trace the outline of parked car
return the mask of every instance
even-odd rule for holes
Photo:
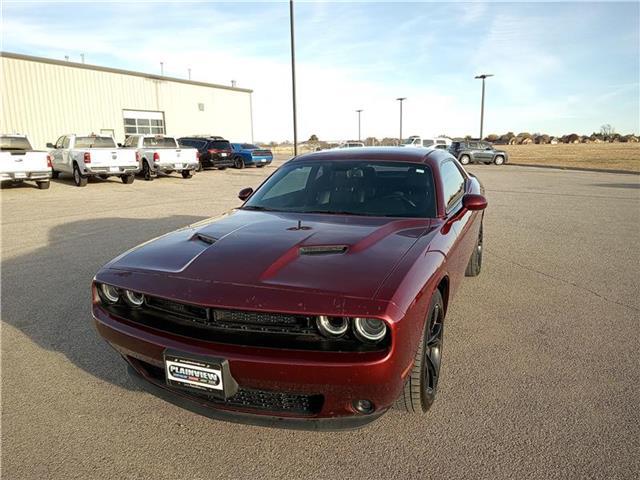
[[[138,169],[138,164],[134,150],[118,148],[112,136],[98,135],[94,134],[84,135],[68,134],[60,137],[55,144],[48,143],[47,148],[53,148],[50,154],[52,158],[53,172],[53,177],[57,178],[60,173],[72,174],[75,185],[82,187],[87,185],[89,177],[94,176],[105,178],[118,175],[124,184],[132,184]]]
[[[420,136],[414,135],[404,140],[400,146],[407,147],[435,148],[444,149],[448,149],[452,142],[451,139],[444,137],[431,138]]]
[[[502,165],[508,161],[508,155],[506,151],[500,150],[496,150],[490,143],[476,140],[465,140],[461,141],[454,141],[449,149],[450,153],[459,160],[461,164],[466,165],[470,163],[493,163],[497,165]]]
[[[272,163],[273,157],[271,150],[266,149],[262,149],[255,145],[243,143],[231,143],[231,146],[234,153],[233,157],[234,167],[240,169],[244,168],[246,166],[254,165],[259,168],[263,167]]]
[[[233,158],[233,151],[229,141],[221,137],[215,136],[191,136],[178,139],[179,145],[183,147],[189,147],[196,148],[199,153],[199,159],[200,165],[198,170],[205,168],[216,168],[223,170],[234,165]]]
[[[368,148],[315,152],[291,159],[255,190],[246,187],[238,194],[244,205],[223,216],[190,226],[145,243],[114,259],[97,272],[92,285],[92,314],[98,331],[128,362],[130,375],[162,397],[211,417],[254,423],[317,429],[358,427],[376,419],[394,405],[411,413],[425,413],[435,400],[440,374],[445,316],[464,275],[477,276],[482,268],[484,195],[482,185],[446,151],[400,148]]]
[[[194,171],[199,167],[198,156],[198,151],[194,148],[181,148],[174,137],[170,137],[161,135],[131,135],[125,140],[124,147],[135,149],[139,169],[144,179],[148,181],[153,179],[160,172],[167,174],[173,173],[175,171],[181,172],[183,178],[191,178]]]
[[[0,137],[0,181],[16,183],[26,181],[35,181],[39,189],[48,189],[50,185],[51,171],[51,158],[46,151],[37,151],[33,149],[29,140],[25,135],[18,135],[2,134]]]

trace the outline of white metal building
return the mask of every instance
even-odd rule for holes
[[[113,134],[118,142],[123,142],[127,134],[134,133],[166,134],[178,137],[187,135],[202,134],[222,136],[232,141],[245,142],[253,141],[252,111],[252,90],[77,63],[3,52],[1,56],[1,77],[0,94],[2,103],[0,133],[27,133],[35,148],[44,149],[47,142],[54,143],[59,136],[69,133],[100,133]]]

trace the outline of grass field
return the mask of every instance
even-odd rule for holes
[[[511,164],[522,164],[585,168],[592,169],[619,170],[640,173],[640,143],[604,143],[602,144],[569,144],[547,145],[501,145],[495,147],[508,152]]]
[[[510,156],[509,163],[514,164],[541,165],[549,166],[612,170],[617,170],[640,173],[640,143],[605,143],[597,144],[518,145],[496,145],[496,148],[506,150]],[[277,147],[271,149],[276,153],[287,155],[293,155],[293,147]],[[299,153],[306,153],[310,150],[303,147],[299,149]]]

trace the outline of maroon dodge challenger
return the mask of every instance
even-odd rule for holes
[[[238,196],[245,204],[218,218],[207,220],[157,238],[127,252],[108,263],[96,274],[92,289],[93,315],[98,331],[126,360],[129,374],[160,397],[213,418],[302,429],[335,429],[359,427],[377,418],[393,406],[418,415],[429,410],[436,394],[442,358],[443,333],[448,306],[464,275],[478,276],[482,263],[482,219],[486,204],[481,183],[444,150],[381,148],[360,148],[312,153],[296,157],[274,172],[256,191],[246,187]]]

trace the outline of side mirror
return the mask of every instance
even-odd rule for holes
[[[238,194],[238,198],[243,201],[247,200],[252,194],[253,192],[253,188],[249,187],[242,189]]]
[[[54,144],[53,144],[49,142],[50,143],[46,143],[46,147],[49,148],[53,149],[55,148]]]
[[[488,203],[486,199],[483,195],[475,194],[465,194],[462,199],[463,207],[470,211],[474,211],[483,210],[487,207]]]

